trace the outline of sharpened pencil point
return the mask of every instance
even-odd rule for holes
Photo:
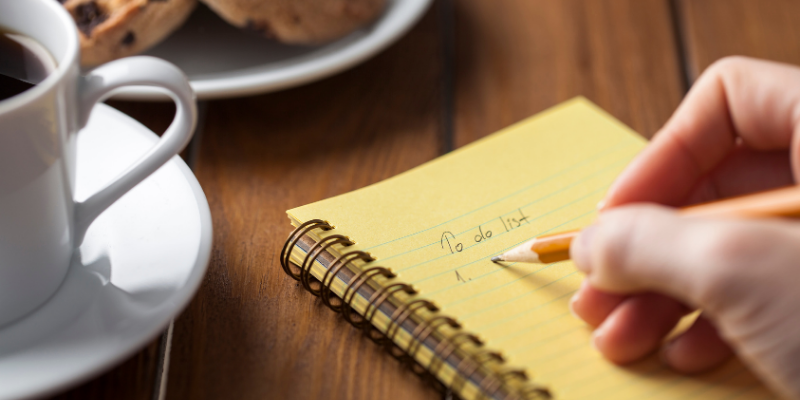
[[[502,257],[500,256],[495,256],[491,258],[491,260],[492,262],[497,263],[501,261],[504,261]]]

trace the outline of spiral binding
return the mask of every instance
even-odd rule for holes
[[[502,354],[483,348],[483,342],[476,336],[462,330],[462,326],[453,318],[440,314],[437,306],[424,298],[401,303],[391,314],[385,331],[381,331],[372,324],[372,320],[384,304],[392,299],[399,305],[399,292],[411,297],[417,293],[412,286],[401,282],[390,282],[395,276],[388,268],[366,265],[375,260],[369,253],[357,250],[341,254],[330,262],[322,279],[318,281],[311,273],[311,268],[318,258],[335,246],[348,247],[355,243],[347,236],[336,234],[327,236],[314,243],[308,250],[299,266],[291,261],[291,252],[304,236],[315,230],[329,231],[335,229],[329,222],[319,219],[313,219],[299,225],[289,236],[280,254],[280,259],[283,270],[294,279],[301,282],[304,288],[315,296],[319,297],[326,306],[339,313],[349,322],[407,366],[416,374],[431,382],[441,390],[448,389],[457,394],[463,390],[467,382],[472,382],[481,390],[480,398],[494,398],[500,394],[507,399],[551,399],[552,395],[547,389],[530,384],[524,371],[501,368],[505,362]],[[390,283],[380,286],[368,299],[363,315],[359,315],[353,306],[354,299],[358,296],[359,290],[380,276]],[[405,349],[401,349],[394,341],[403,324],[412,319],[417,325],[410,333],[411,338]],[[429,338],[438,338],[438,343],[432,348],[432,356],[427,366],[421,365],[415,357],[419,350]],[[452,359],[454,356],[456,375],[447,386],[436,379],[442,367]],[[332,295],[331,286],[340,273],[351,274],[341,298]],[[359,259],[365,266],[354,271],[345,267]],[[425,310],[430,317],[420,321],[421,310]],[[452,333],[447,337],[441,330],[447,326]],[[515,387],[510,384],[515,381],[520,384]]]

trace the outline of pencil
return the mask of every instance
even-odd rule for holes
[[[778,189],[691,206],[680,209],[679,213],[686,216],[713,217],[755,218],[774,217],[800,217],[800,186],[791,186]],[[491,258],[493,262],[551,263],[569,259],[569,250],[572,240],[579,234],[580,230],[574,230],[540,236],[502,254]]]

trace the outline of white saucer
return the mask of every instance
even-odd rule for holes
[[[411,28],[429,6],[432,0],[389,0],[387,10],[378,21],[339,40],[322,46],[295,46],[283,45],[251,33],[245,32],[228,24],[202,4],[198,6],[186,24],[159,45],[145,53],[170,61],[186,72],[199,99],[204,100],[247,95],[273,91],[298,85],[326,77],[351,67],[371,57],[391,44]],[[114,99],[143,100],[169,100],[159,89],[147,87],[128,87],[115,92]]]
[[[74,257],[66,279],[57,292],[47,303],[20,321],[0,329],[0,399],[15,399],[46,395],[88,379],[128,357],[156,337],[188,303],[200,285],[209,259],[212,239],[211,218],[207,201],[195,177],[183,161],[176,157],[116,202],[96,220],[87,233],[84,243]],[[105,105],[98,105],[94,110],[88,125],[78,136],[77,199],[84,199],[118,174],[149,149],[158,139],[156,135],[129,117]]]

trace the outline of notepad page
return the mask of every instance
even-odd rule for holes
[[[569,313],[568,303],[583,278],[570,261],[544,265],[510,264],[502,267],[491,262],[489,258],[541,234],[584,227],[596,218],[596,205],[616,176],[645,145],[645,140],[583,98],[577,98],[512,126],[486,138],[398,176],[360,190],[288,211],[291,217],[300,222],[316,218],[325,219],[336,226],[336,232],[347,235],[358,243],[351,248],[370,252],[377,260],[371,264],[391,268],[399,281],[412,284],[421,297],[431,301],[486,342],[486,346],[500,351],[512,366],[524,368],[535,383],[548,386],[557,399],[692,399],[740,399],[772,397],[737,360],[700,377],[673,374],[654,358],[626,367],[615,366],[601,358],[590,346],[591,329]]]

